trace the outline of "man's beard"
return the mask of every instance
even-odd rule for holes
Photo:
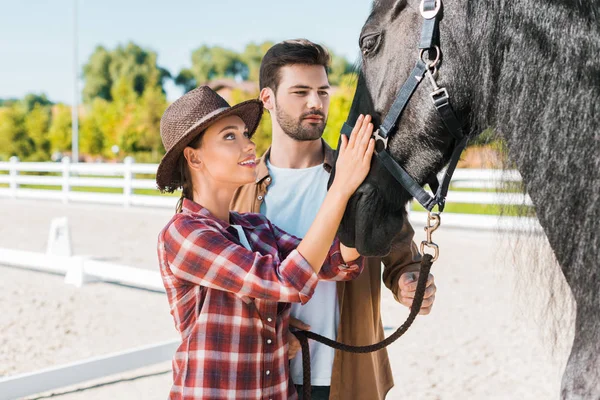
[[[316,140],[322,137],[326,124],[326,119],[324,113],[318,110],[308,112],[301,115],[299,119],[295,119],[285,112],[282,107],[279,107],[276,103],[276,118],[283,131],[291,138],[298,141],[311,141]],[[313,116],[314,114],[323,118],[319,123],[307,123],[303,124],[304,119],[309,116]]]

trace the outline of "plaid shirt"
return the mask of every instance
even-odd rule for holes
[[[211,215],[208,210],[186,198],[181,213],[176,214],[161,232],[158,241],[158,253],[161,272],[176,327],[181,334],[182,342],[173,359],[173,383],[170,399],[284,399],[295,396],[293,385],[288,385],[287,332],[291,302],[308,302],[320,278],[331,280],[348,280],[357,277],[363,269],[362,259],[345,264],[339,249],[339,241],[335,241],[318,276],[296,248],[300,240],[276,228],[263,215],[230,213],[231,223],[242,226],[253,252],[240,245],[235,228]]]

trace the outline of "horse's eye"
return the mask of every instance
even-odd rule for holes
[[[365,56],[373,54],[377,49],[381,41],[381,33],[374,33],[372,34],[368,34],[364,36],[360,39],[360,47],[362,52]]]

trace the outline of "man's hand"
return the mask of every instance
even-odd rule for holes
[[[398,281],[398,291],[397,296],[400,302],[407,307],[411,307],[415,296],[419,274],[418,270],[411,272],[406,272],[401,275]],[[436,287],[433,274],[429,274],[423,301],[419,314],[426,315],[430,313],[435,299]]]
[[[288,359],[292,359],[296,356],[297,352],[301,350],[301,345],[299,341],[294,334],[288,331]],[[299,320],[290,316],[289,327],[297,328],[301,330],[310,330],[310,326]]]

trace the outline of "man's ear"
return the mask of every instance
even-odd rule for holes
[[[183,153],[184,156],[188,164],[189,168],[194,169],[198,169],[201,167],[202,163],[198,149],[195,149],[189,146],[184,148]]]
[[[275,95],[272,89],[268,87],[266,87],[261,90],[259,97],[263,104],[265,109],[271,111],[274,109],[275,101]]]

